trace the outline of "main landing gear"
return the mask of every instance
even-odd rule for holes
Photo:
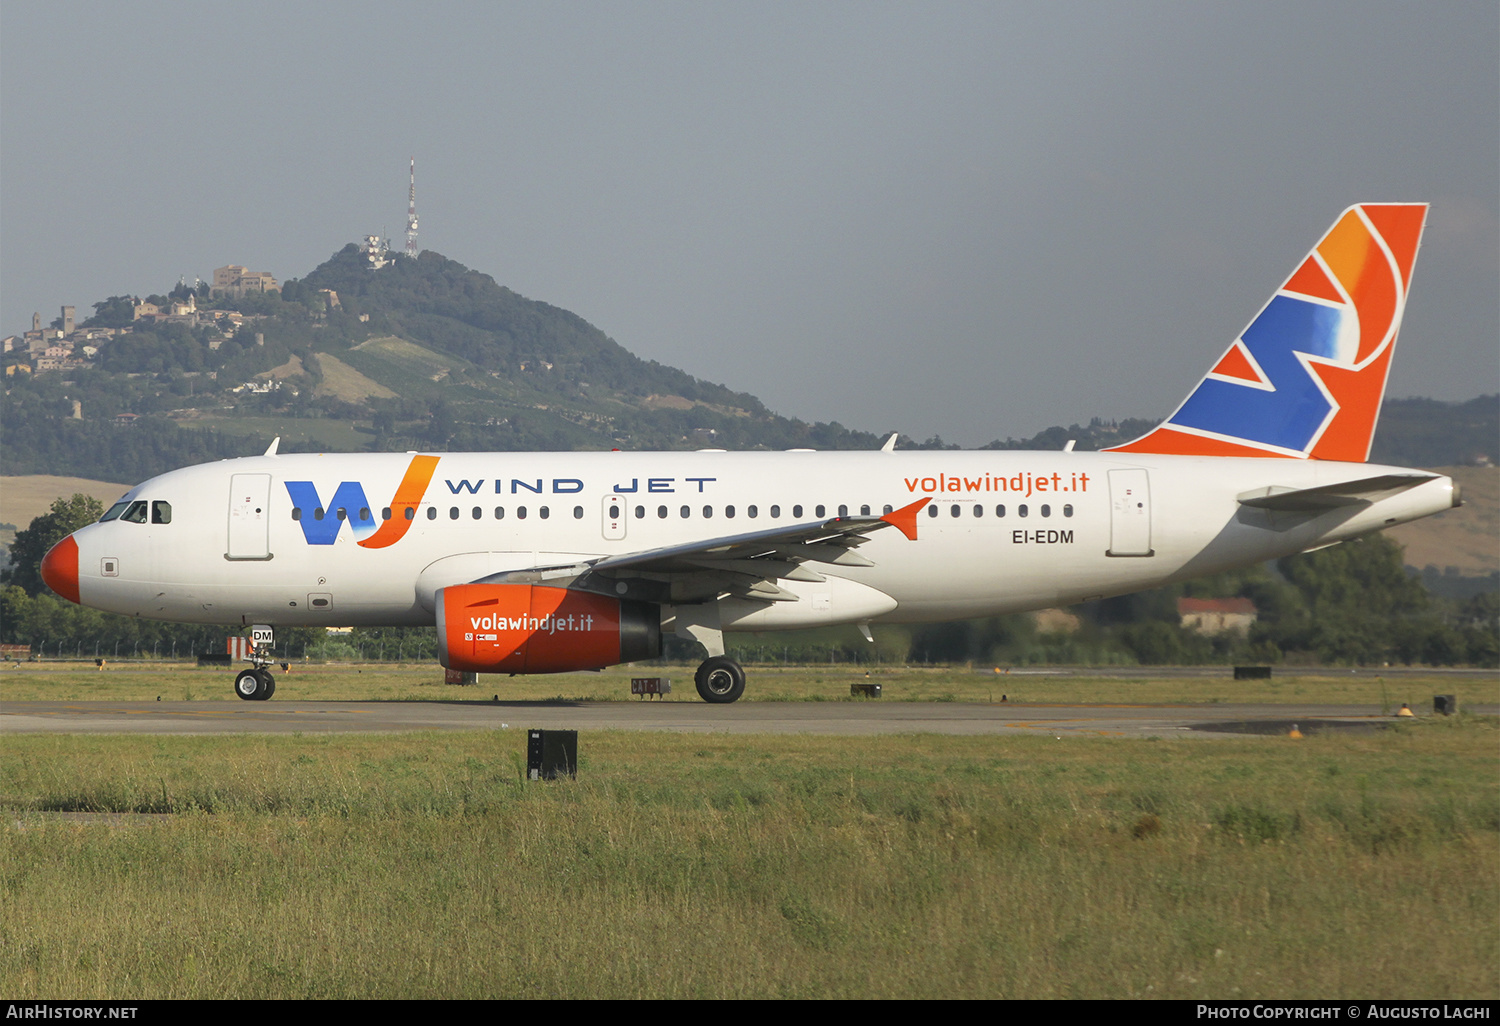
[[[234,680],[234,690],[242,700],[253,701],[269,700],[275,693],[276,686],[274,677],[263,665],[241,670]]]
[[[724,704],[735,702],[744,692],[746,680],[743,668],[738,662],[727,656],[714,656],[701,663],[695,674],[695,683],[699,694],[707,703]]]

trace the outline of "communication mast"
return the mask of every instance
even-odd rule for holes
[[[411,161],[408,222],[407,227],[406,255],[410,258],[416,258],[417,252],[418,219],[415,206],[415,161],[414,156]]]

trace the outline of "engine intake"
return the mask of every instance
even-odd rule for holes
[[[591,669],[658,656],[661,652],[660,608],[656,605],[566,589],[525,584],[467,584],[441,588],[436,595],[436,616],[441,664],[447,668],[466,671],[529,674]]]

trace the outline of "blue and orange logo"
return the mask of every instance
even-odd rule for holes
[[[1398,332],[1427,208],[1426,204],[1364,204],[1348,209],[1184,402],[1164,423],[1142,438],[1109,451],[1193,455],[1278,456],[1359,462],[1367,458]]]
[[[359,545],[368,548],[383,548],[394,544],[406,535],[441,457],[418,455],[413,457],[390,503],[391,514],[388,520],[374,513],[360,482],[340,482],[325,508],[312,481],[286,481],[285,485],[294,506],[303,510],[300,522],[307,543],[313,545],[333,545],[344,522],[348,523]]]

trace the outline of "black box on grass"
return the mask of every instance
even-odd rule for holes
[[[879,698],[881,694],[881,687],[880,683],[866,682],[851,683],[850,690],[852,697],[858,697],[863,696],[873,698]]]
[[[528,780],[550,780],[565,776],[576,779],[577,771],[577,730],[546,730],[532,729],[528,735]]]
[[[1234,666],[1234,680],[1270,679],[1272,675],[1272,668],[1268,666]]]
[[[1433,698],[1434,713],[1440,715],[1454,715],[1457,711],[1456,695],[1438,695]]]

